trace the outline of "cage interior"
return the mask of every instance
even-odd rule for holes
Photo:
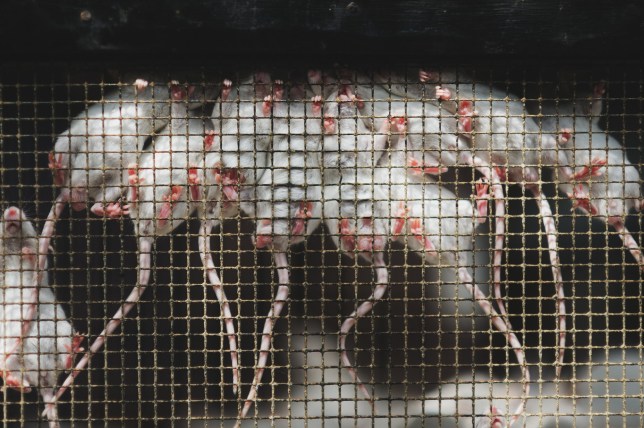
[[[107,111],[124,111],[133,104],[152,104],[157,128],[140,135],[137,127],[115,133],[113,143],[120,202],[134,213],[142,204],[143,186],[156,186],[129,172],[120,148],[126,133],[141,141],[132,156],[140,167],[142,153],[154,153],[161,138],[214,136],[212,153],[235,155],[230,166],[204,163],[196,166],[203,174],[220,175],[208,185],[217,192],[221,211],[244,200],[237,212],[221,213],[208,237],[215,269],[230,303],[232,318],[226,319],[202,262],[199,237],[207,214],[207,195],[187,187],[173,200],[173,177],[167,195],[152,197],[171,217],[152,214],[150,287],[57,402],[61,426],[235,426],[487,426],[509,422],[529,383],[526,407],[515,426],[641,426],[644,401],[641,337],[642,310],[641,264],[625,246],[625,230],[642,243],[640,207],[642,127],[642,69],[636,66],[441,66],[435,79],[421,85],[417,65],[397,69],[321,66],[322,83],[315,84],[307,67],[181,67],[167,71],[158,65],[70,64],[5,64],[0,70],[1,201],[4,212],[3,309],[4,389],[1,408],[4,426],[46,424],[43,384],[31,383],[32,392],[18,392],[6,379],[27,379],[30,369],[43,377],[53,371],[59,387],[72,367],[43,368],[59,355],[44,342],[72,334],[46,326],[45,295],[51,295],[65,314],[52,317],[85,336],[81,346],[88,349],[138,282],[139,249],[144,213],[100,216],[89,210],[94,201],[67,204],[56,224],[38,302],[34,306],[25,277],[42,251],[26,252],[9,246],[10,206],[21,209],[40,235],[53,204],[63,188],[49,154],[65,153],[86,161],[63,167],[89,177],[91,157],[104,159],[105,151],[56,151],[55,144],[75,122],[86,141],[93,131],[104,140],[115,128],[105,129]],[[255,375],[265,322],[281,280],[275,247],[283,236],[271,229],[259,238],[258,227],[279,222],[288,224],[286,258],[290,292],[279,317],[274,317],[268,359],[253,408],[244,419],[239,418]],[[561,346],[556,283],[540,206],[530,189],[536,184],[551,210],[566,324],[563,364],[555,362]],[[496,167],[503,197],[497,201],[480,168],[446,161],[454,152],[487,159]],[[387,289],[350,332],[343,323],[378,288],[382,269],[387,270]],[[288,194],[275,202],[277,182],[256,177],[279,171],[304,173],[303,183],[282,183]],[[243,181],[231,172],[242,155],[226,146],[224,137],[253,146]],[[485,314],[464,283],[460,268],[472,275],[496,315]],[[539,173],[527,186],[502,161],[513,156]],[[507,317],[501,316],[493,285],[495,246],[501,237],[500,288]],[[509,323],[526,356],[524,365],[492,321]],[[227,320],[234,325],[238,351],[239,393],[235,393]],[[428,143],[446,136],[465,145],[460,152],[444,145],[425,158]],[[344,331],[349,360],[361,380],[352,377],[338,350]],[[592,139],[591,164],[579,163],[580,154],[589,135]],[[539,141],[530,147],[494,146],[510,139]],[[175,156],[158,157],[151,169],[172,168]],[[274,149],[280,141],[294,142],[307,139],[306,148]],[[348,211],[307,208],[342,200]],[[27,333],[20,331],[26,308],[36,308]],[[298,186],[322,197],[318,200],[292,196]],[[368,195],[360,197],[350,177],[369,177],[359,185]],[[94,123],[82,114],[92,106],[99,106]],[[225,79],[232,81],[232,95],[222,100]],[[360,104],[388,109],[386,114],[361,109]],[[322,182],[310,180],[309,172],[322,169]],[[172,218],[184,199],[193,206]],[[132,89],[137,78],[149,81],[147,88]],[[174,104],[184,106],[184,116],[172,116]],[[629,183],[637,188],[636,200],[626,195]],[[286,214],[277,211],[277,201],[293,208]],[[561,153],[569,165],[547,161]],[[395,188],[393,167],[405,177]],[[316,112],[312,95],[321,95],[321,110]],[[450,96],[436,97],[436,88],[450,89]],[[402,118],[404,131],[398,132],[392,119]],[[495,227],[501,219],[506,230],[498,237]],[[400,191],[410,182],[419,193]],[[335,120],[335,129],[325,129],[325,119]],[[518,119],[519,128],[508,128],[509,118]],[[333,139],[349,144],[324,148]],[[562,166],[570,166],[575,177],[563,174]],[[474,141],[490,143],[471,151]],[[412,157],[411,140],[421,145]],[[342,178],[330,183],[333,168]],[[147,90],[151,98],[132,101]],[[385,266],[374,268],[378,253]],[[259,215],[260,204],[273,215]],[[409,163],[420,155],[422,166]],[[269,81],[256,77],[264,69]],[[617,192],[602,199],[602,190]],[[74,364],[85,354],[77,349]],[[189,98],[174,99],[177,90]],[[476,192],[486,186],[489,197]],[[387,140],[381,151],[374,143]],[[374,230],[382,222],[384,235]],[[170,221],[174,229],[161,232]]]

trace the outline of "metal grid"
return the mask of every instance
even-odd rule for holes
[[[521,370],[514,354],[451,271],[448,261],[440,271],[406,244],[387,245],[385,251],[391,286],[373,310],[362,318],[348,338],[351,360],[375,401],[373,408],[341,363],[336,340],[343,321],[373,290],[376,276],[369,261],[341,254],[332,241],[336,232],[319,226],[303,243],[289,248],[291,294],[273,332],[270,359],[259,390],[259,398],[243,426],[472,426],[485,419],[492,403],[504,414],[512,412],[522,393]],[[212,256],[231,304],[238,336],[242,388],[239,398],[232,391],[230,351],[220,308],[202,267],[198,249],[199,219],[195,214],[167,236],[155,239],[150,285],[140,302],[61,399],[57,407],[62,426],[233,426],[252,381],[265,318],[279,280],[270,251],[254,247],[256,219],[247,213],[233,216],[212,232]],[[641,337],[642,293],[639,267],[611,226],[573,209],[571,200],[556,189],[561,178],[545,167],[540,183],[554,213],[567,312],[567,345],[561,379],[555,380],[554,363],[557,337],[556,298],[545,233],[541,230],[538,206],[517,184],[503,186],[506,229],[502,270],[502,288],[512,327],[525,348],[532,389],[525,414],[515,426],[641,426],[644,412]],[[218,88],[192,114],[204,119],[210,118],[223,78],[242,83],[252,72],[214,72],[197,68],[153,76],[149,68],[128,72],[97,66],[58,66],[20,65],[3,67],[0,82],[0,121],[3,209],[15,205],[24,210],[40,232],[58,191],[48,167],[48,153],[75,116],[113,91],[126,92],[136,77],[148,78],[165,98],[168,81],[176,78],[182,88]],[[58,221],[48,267],[50,286],[75,329],[93,341],[137,282],[137,240],[129,217],[111,219],[66,209]],[[457,81],[475,80],[475,102],[490,99],[489,86],[527,104],[527,113],[545,135],[543,106],[585,100],[594,83],[606,82],[601,127],[616,136],[638,171],[642,141],[642,71],[636,67],[560,70],[471,68],[457,73]],[[468,267],[486,294],[493,300],[491,283],[495,217],[491,208],[487,221],[466,237],[475,245]],[[4,426],[46,424],[40,414],[46,405],[36,391],[25,395],[5,388],[2,404]],[[471,202],[477,178],[469,167],[460,167],[434,178],[442,189],[448,189]],[[417,69],[410,67],[390,82],[411,91],[418,87]],[[286,89],[307,78],[307,70],[270,73],[283,79]],[[639,215],[631,214],[625,223],[640,243]],[[355,89],[353,78],[343,77],[366,102],[376,95]],[[420,95],[432,100],[433,85],[425,85]],[[380,83],[386,74],[369,72],[363,75]],[[439,119],[457,121],[457,116],[445,109]],[[464,86],[451,93],[459,101]],[[523,128],[516,131],[525,138],[530,132]],[[438,83],[448,87],[455,83],[447,79]],[[487,117],[479,110],[478,124]],[[344,72],[329,67],[329,74]]]

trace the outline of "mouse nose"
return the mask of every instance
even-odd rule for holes
[[[5,210],[4,217],[7,220],[19,220],[20,218],[20,211],[18,208],[14,207],[9,207],[9,208]]]

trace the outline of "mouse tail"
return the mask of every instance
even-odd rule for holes
[[[104,329],[91,345],[87,353],[82,357],[57,391],[54,399],[54,403],[58,400],[71,385],[80,372],[87,366],[92,356],[100,350],[105,342],[107,337],[116,330],[124,318],[138,302],[148,286],[150,277],[151,251],[153,240],[148,237],[143,237],[139,239],[139,283],[132,290],[123,304],[108,323]]]
[[[550,205],[541,192],[537,183],[527,187],[532,193],[539,206],[540,210],[541,219],[546,236],[549,250],[549,254],[557,298],[558,336],[558,346],[556,361],[556,379],[560,377],[562,367],[564,362],[566,339],[566,317],[565,294],[563,283],[557,246],[557,231]]]
[[[279,316],[288,298],[290,281],[288,269],[288,262],[286,253],[280,252],[275,252],[274,257],[279,279],[279,284],[277,292],[273,301],[272,307],[267,316],[264,325],[258,359],[256,365],[255,373],[252,384],[244,405],[239,415],[239,420],[244,419],[250,410],[255,400],[260,382],[267,363],[271,345],[271,340],[275,321]]]
[[[514,333],[504,321],[502,317],[494,310],[493,306],[474,281],[472,276],[467,268],[461,266],[456,268],[460,282],[465,285],[472,295],[478,305],[491,320],[492,323],[497,330],[505,335],[509,345],[513,350],[519,364],[522,370],[522,375],[523,391],[521,400],[514,413],[508,425],[509,427],[523,415],[530,389],[530,376],[529,369],[526,364],[524,349],[521,343]],[[453,264],[456,266],[456,259]]]
[[[208,279],[220,304],[220,311],[224,318],[225,327],[227,332],[231,357],[231,363],[233,375],[233,391],[236,396],[239,391],[239,374],[237,344],[237,339],[234,322],[229,303],[220,279],[216,271],[212,257],[210,247],[210,234],[214,226],[213,222],[209,220],[203,220],[201,226],[199,240],[199,246],[202,262]]]

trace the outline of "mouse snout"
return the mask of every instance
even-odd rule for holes
[[[74,211],[81,211],[86,208],[87,200],[87,190],[80,188],[72,188],[70,198],[70,205]]]
[[[22,216],[22,212],[19,208],[15,207],[10,207],[5,210],[3,217],[5,222],[5,230],[9,232],[13,232],[14,233],[21,229],[21,223],[23,219]]]

